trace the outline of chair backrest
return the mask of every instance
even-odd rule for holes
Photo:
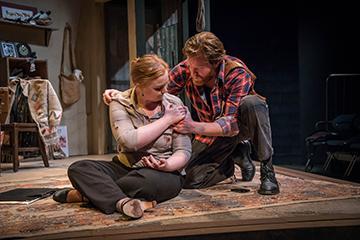
[[[8,115],[9,111],[9,95],[8,88],[6,87],[0,87],[0,123],[5,123],[5,121]]]
[[[360,124],[359,115],[353,114],[343,114],[338,116],[332,120],[332,125],[333,131],[339,134],[339,135],[348,136],[352,136],[356,134],[359,130],[360,128]]]
[[[12,106],[10,110],[10,122],[25,123],[33,122],[33,121],[29,107],[27,97],[23,94],[23,90],[19,82],[16,87],[14,99]]]
[[[356,115],[350,114],[341,114],[343,115],[338,115],[337,117],[333,119],[332,124],[333,129],[338,132],[343,132],[352,130],[353,124],[353,120],[355,116]]]

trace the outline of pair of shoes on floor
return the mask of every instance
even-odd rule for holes
[[[70,191],[77,191],[76,189],[72,188],[65,188],[60,190],[59,190],[54,193],[53,196],[53,200],[60,203],[65,203],[82,202],[86,202],[86,200],[78,191],[77,195],[82,197],[72,198],[74,199],[68,199],[68,195]]]
[[[156,206],[156,201],[142,201],[137,199],[129,198],[123,198],[125,199],[121,199],[117,202],[116,207],[117,211],[132,219],[138,219],[142,217],[145,211]]]

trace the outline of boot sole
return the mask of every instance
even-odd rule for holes
[[[267,190],[258,190],[258,193],[262,195],[275,195],[280,193],[280,190],[273,191]]]

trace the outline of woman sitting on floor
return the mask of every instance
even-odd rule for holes
[[[131,218],[141,218],[145,209],[154,207],[156,203],[165,201],[177,196],[182,189],[183,177],[180,172],[190,158],[191,152],[191,141],[189,136],[180,134],[173,131],[172,126],[183,119],[186,113],[186,109],[178,97],[165,93],[168,80],[168,65],[158,56],[148,54],[131,62],[131,76],[134,84],[133,88],[113,96],[109,111],[112,132],[118,144],[119,154],[110,161],[104,161],[84,160],[73,163],[68,170],[68,176],[75,189],[64,189],[55,193],[53,197],[55,201],[63,203],[88,201],[107,215],[117,211]]]

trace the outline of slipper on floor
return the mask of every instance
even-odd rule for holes
[[[63,203],[67,203],[67,196],[71,189],[72,190],[74,189],[72,188],[66,188],[59,190],[54,193],[53,196],[53,200],[57,201],[55,202]]]
[[[66,188],[59,190],[54,193],[53,196],[53,200],[54,200],[61,203],[66,203],[83,202],[87,202],[87,199],[82,195],[77,190],[73,188]],[[68,195],[70,191],[77,191],[79,195],[81,195],[81,197],[76,197],[78,198],[72,199],[68,199]],[[69,197],[71,198],[71,196]],[[81,201],[80,199],[81,198]]]
[[[136,219],[141,218],[143,215],[144,211],[145,211],[156,206],[156,201],[143,201],[136,199],[128,198],[124,198],[126,199],[121,199],[116,205],[117,210],[121,213],[131,218]]]

